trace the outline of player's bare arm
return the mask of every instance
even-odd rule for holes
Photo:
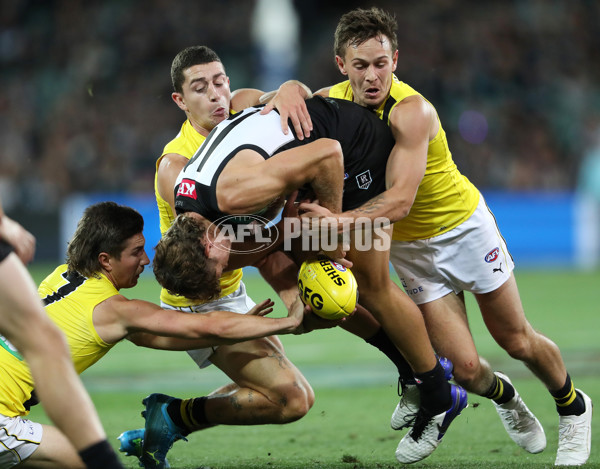
[[[232,111],[238,112],[243,110],[249,107],[257,105],[262,103],[260,99],[265,93],[261,90],[250,88],[241,88],[232,92],[231,96],[230,107]]]
[[[329,97],[329,94],[332,87],[330,85],[329,87],[325,87],[318,90],[313,94],[316,95],[324,97]]]
[[[304,101],[312,96],[311,90],[304,84],[296,80],[289,80],[281,85],[278,90],[274,90],[266,93],[256,89],[245,88],[237,90],[232,93],[231,104],[230,106],[232,110],[237,112],[249,107],[267,103],[261,114],[266,114],[276,108],[280,114],[282,129],[287,136],[289,131],[288,124],[288,119],[290,119],[299,140],[303,140],[304,136],[309,137],[312,129],[312,122]]]
[[[386,172],[386,191],[370,200],[356,209],[342,213],[339,217],[348,221],[343,225],[352,229],[353,225],[351,221],[362,216],[373,220],[380,217],[389,219],[393,223],[402,219],[407,216],[414,201],[418,187],[425,173],[427,161],[427,151],[429,142],[437,133],[439,126],[435,112],[432,106],[419,96],[411,96],[402,101],[392,112],[390,116],[390,127],[395,140],[395,144],[388,160]],[[305,210],[304,216],[312,216],[329,217],[333,215],[316,204],[300,204],[300,209]]]
[[[2,212],[0,212],[0,238],[12,246],[16,255],[20,258],[23,263],[26,264],[33,260],[35,252],[35,237],[18,223],[7,216]]]
[[[341,197],[343,181],[343,158],[339,142],[331,139],[320,139],[303,146],[284,151],[266,160],[258,152],[246,149],[241,151],[226,165],[217,182],[216,190],[219,208],[226,213],[254,213],[264,208],[283,194],[289,194],[305,184],[310,184],[318,198],[329,208],[333,206],[341,207]]]
[[[177,177],[189,160],[183,156],[175,153],[170,153],[162,156],[157,164],[157,189],[160,195],[170,206],[175,217],[174,198],[174,187]]]
[[[261,317],[272,310],[273,303],[268,299],[255,307],[250,314],[243,315],[225,311],[217,311],[200,314],[190,314],[172,310],[166,310],[153,303],[141,300],[130,300],[121,295],[115,295],[97,306],[94,311],[94,325],[101,338],[108,343],[114,343],[132,334],[136,334],[136,344],[169,350],[186,350],[233,343],[278,334],[286,334],[298,332],[305,313],[302,303],[296,304],[289,311],[287,317],[279,318]],[[161,338],[149,336],[161,336]]]

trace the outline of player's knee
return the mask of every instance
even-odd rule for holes
[[[473,392],[479,387],[478,384],[481,374],[482,368],[478,359],[477,359],[459,363],[453,363],[454,367],[453,371],[454,379],[456,382],[467,390]]]
[[[280,402],[282,406],[282,423],[289,423],[300,419],[305,416],[314,404],[314,392],[310,386],[305,386],[294,382],[286,391]]]

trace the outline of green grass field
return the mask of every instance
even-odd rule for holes
[[[190,435],[189,442],[177,442],[169,454],[172,467],[180,469],[269,468],[398,468],[393,452],[404,432],[394,432],[389,425],[389,418],[397,402],[395,368],[377,351],[342,330],[335,329],[282,338],[288,355],[312,383],[317,401],[307,416],[297,422],[283,426],[221,427]],[[495,368],[508,373],[528,405],[544,426],[548,441],[546,451],[533,456],[518,448],[508,437],[490,402],[475,395],[469,395],[469,406],[452,425],[441,446],[428,458],[413,467],[436,468],[552,468],[556,452],[558,419],[552,400],[544,388],[521,363],[510,359],[493,341],[485,329],[472,298],[468,298],[472,331],[481,355],[486,357]],[[141,398],[152,392],[163,392],[181,397],[200,396],[227,382],[226,376],[215,367],[199,371],[185,353],[144,350],[125,342],[118,345],[94,367],[81,376],[96,405],[110,439],[118,447],[116,437],[124,430],[143,426]],[[522,299],[530,322],[559,345],[576,386],[585,390],[596,403],[600,401],[600,272],[517,271]],[[156,301],[159,289],[151,276],[145,276],[135,289],[122,292],[129,297]],[[250,294],[256,301],[274,295],[251,270],[245,279]],[[588,467],[600,467],[600,449],[593,447]],[[46,266],[38,266],[31,271],[38,281],[51,270]],[[39,406],[30,415],[35,420],[48,421]],[[128,468],[139,467],[133,458],[122,458]],[[592,434],[598,438],[600,427],[596,418]]]

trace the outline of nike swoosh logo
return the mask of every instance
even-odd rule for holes
[[[447,414],[442,423],[437,425],[438,431],[438,438],[436,439],[440,440],[444,435],[448,429],[450,424],[454,418],[454,413],[452,417],[453,418],[447,418],[449,417]],[[460,398],[460,392],[457,392],[454,402],[453,408],[458,410]]]

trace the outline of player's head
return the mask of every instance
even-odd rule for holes
[[[368,9],[355,9],[343,15],[338,22],[334,38],[334,49],[336,62],[340,71],[349,78],[353,91],[355,102],[364,106],[378,108],[387,97],[392,83],[392,73],[396,69],[398,53],[397,32],[397,24],[394,16],[376,7]]]
[[[221,60],[213,50],[205,46],[192,46],[180,51],[173,60],[171,68],[171,77],[173,88],[172,98],[181,110],[182,109],[195,127],[199,127],[209,132],[215,126],[229,116],[231,96],[228,78]]]
[[[220,277],[226,265],[229,255],[228,246],[217,246],[209,232],[210,222],[190,214],[180,214],[156,246],[153,267],[155,276],[160,285],[172,294],[180,295],[190,299],[207,300],[218,298],[220,291]]]
[[[70,272],[75,271],[86,277],[98,276],[100,272],[105,273],[113,282],[117,288],[129,288],[135,286],[138,278],[149,260],[144,248],[145,242],[143,234],[144,221],[142,216],[134,209],[111,202],[101,202],[88,207],[79,221],[75,232],[68,246],[66,263]]]

